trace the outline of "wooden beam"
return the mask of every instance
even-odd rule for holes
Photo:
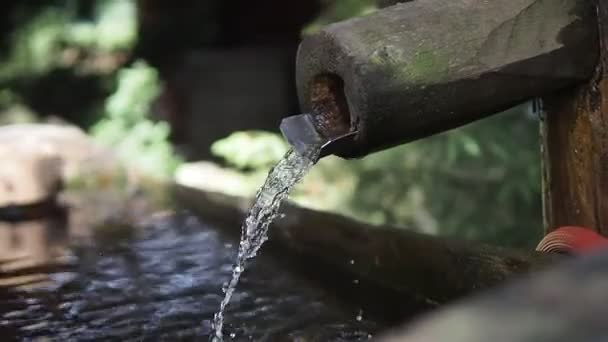
[[[278,251],[283,255],[296,255],[310,264],[322,264],[351,275],[353,279],[369,281],[385,289],[398,292],[435,305],[445,303],[476,291],[494,286],[510,278],[548,265],[558,257],[539,253],[510,250],[464,240],[452,240],[415,233],[402,228],[368,225],[339,215],[315,211],[287,204],[282,207],[285,217],[276,221],[270,228],[271,235],[267,247]],[[250,202],[243,199],[177,186],[174,192],[179,203],[208,220],[219,219],[237,235]]]
[[[543,99],[545,109],[541,126],[543,165],[543,192],[545,229],[548,233],[559,226],[570,225],[579,225],[591,228],[604,235],[608,235],[608,61],[608,4],[604,1],[597,1],[597,7],[600,42],[600,59],[593,78],[586,84],[556,93]],[[581,51],[581,53],[596,53],[593,51]]]

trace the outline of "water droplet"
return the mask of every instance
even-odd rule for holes
[[[372,337],[372,334],[368,334],[367,337],[368,339],[372,339],[373,335]]]
[[[230,336],[233,340],[236,336],[236,334],[234,333],[230,333]]]
[[[351,259],[350,262],[351,265],[354,265],[355,263],[354,259]]]
[[[358,279],[354,279],[353,282],[353,284],[359,284],[359,280]]]
[[[224,247],[228,249],[233,247],[233,244],[231,243],[226,243],[225,242]]]
[[[243,267],[239,266],[236,266],[234,269],[235,272],[241,273],[243,271]]]
[[[38,303],[39,301],[38,299],[34,298],[28,298],[24,301],[29,305],[33,305]],[[64,303],[67,304],[72,304],[70,303]]]
[[[357,313],[356,319],[357,321],[361,321],[363,318],[363,310],[359,310],[358,315]]]

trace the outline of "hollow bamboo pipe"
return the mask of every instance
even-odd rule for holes
[[[330,25],[318,33],[305,38],[299,47],[296,72],[299,98],[303,112],[313,114],[318,132],[328,139],[356,132],[349,142],[331,153],[348,158],[357,157],[454,128],[507,109],[522,102],[589,79],[597,63],[599,45],[597,35],[595,2],[586,0],[451,0],[416,0],[387,7],[369,15]]]

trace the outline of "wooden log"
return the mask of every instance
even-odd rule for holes
[[[604,1],[598,1],[599,25],[601,48],[600,62],[597,66],[594,77],[586,84],[558,92],[544,98],[544,113],[542,123],[543,178],[544,220],[547,233],[558,227],[568,225],[578,225],[588,227],[608,236],[608,134],[608,71],[608,4]]]
[[[441,304],[482,289],[494,286],[512,277],[544,266],[554,261],[555,256],[533,252],[523,252],[504,249],[468,241],[451,240],[414,233],[394,227],[382,227],[372,226],[334,214],[314,211],[289,204],[282,207],[285,217],[276,221],[271,227],[271,235],[268,248],[272,248],[283,254],[296,255],[310,263],[320,263],[349,274],[355,279],[367,280],[385,289],[398,292],[428,303]],[[236,235],[240,232],[239,227],[250,204],[248,200],[206,192],[176,185],[174,192],[177,199],[182,205],[208,220],[219,220],[232,226]]]
[[[430,315],[377,339],[380,342],[448,341],[453,342],[549,342],[608,341],[608,329],[606,322],[608,311],[608,254],[602,253],[571,261],[548,270],[467,300]]]
[[[300,46],[297,59],[297,85],[302,111],[317,115],[320,133],[328,137],[335,137],[351,131],[358,131],[352,147],[335,153],[343,157],[356,157],[451,129],[492,114],[503,111],[530,98],[540,96],[585,81],[591,77],[597,60],[597,34],[596,15],[592,2],[585,0],[492,0],[427,0],[407,2],[388,7],[369,15],[330,25],[318,33],[307,37]]]

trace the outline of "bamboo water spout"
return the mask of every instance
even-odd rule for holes
[[[285,119],[281,128],[288,141],[295,146],[306,141],[305,137],[325,141],[327,149],[324,154],[335,154],[345,158],[359,157],[383,149],[445,131],[502,111],[525,101],[589,79],[597,63],[599,49],[595,6],[592,0],[498,0],[494,1],[472,0],[456,0],[447,2],[442,0],[416,0],[389,6],[370,15],[330,25],[318,33],[304,39],[298,51],[296,76],[301,108],[306,114]],[[305,134],[295,134],[295,126],[306,130]],[[305,121],[313,124],[307,128],[301,124]]]

